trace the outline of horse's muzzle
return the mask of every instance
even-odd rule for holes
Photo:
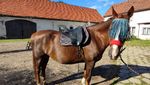
[[[119,53],[119,46],[117,45],[111,45],[111,47],[109,51],[109,55],[110,59],[115,60],[117,60]]]

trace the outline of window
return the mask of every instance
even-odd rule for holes
[[[148,35],[150,35],[150,28],[148,28],[147,31]]]
[[[143,35],[146,35],[147,34],[146,29],[147,28],[143,28]]]
[[[150,28],[145,27],[144,29],[143,27],[143,35],[150,35]]]
[[[134,35],[135,33],[135,27],[131,27],[131,35]]]

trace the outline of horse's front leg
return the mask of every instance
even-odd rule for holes
[[[86,62],[85,64],[84,73],[81,83],[82,81],[82,85],[90,85],[91,75],[92,71],[94,67],[95,63],[94,61],[89,61],[91,62]]]

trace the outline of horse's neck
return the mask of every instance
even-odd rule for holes
[[[101,41],[102,44],[106,46],[104,47],[107,47],[109,43],[109,39],[110,41],[108,32],[110,27],[110,26],[112,22],[112,19],[110,19],[106,21],[96,25],[92,27],[91,26],[91,30],[93,33],[92,34],[96,36],[97,40],[97,42]]]
[[[113,19],[110,19],[108,20],[97,25],[97,26],[96,30],[99,31],[108,31],[109,29]]]

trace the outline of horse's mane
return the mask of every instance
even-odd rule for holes
[[[105,30],[107,27],[109,30],[110,23],[112,22],[113,18],[109,18],[107,21],[103,21],[95,25],[90,26],[89,28],[95,30]]]

